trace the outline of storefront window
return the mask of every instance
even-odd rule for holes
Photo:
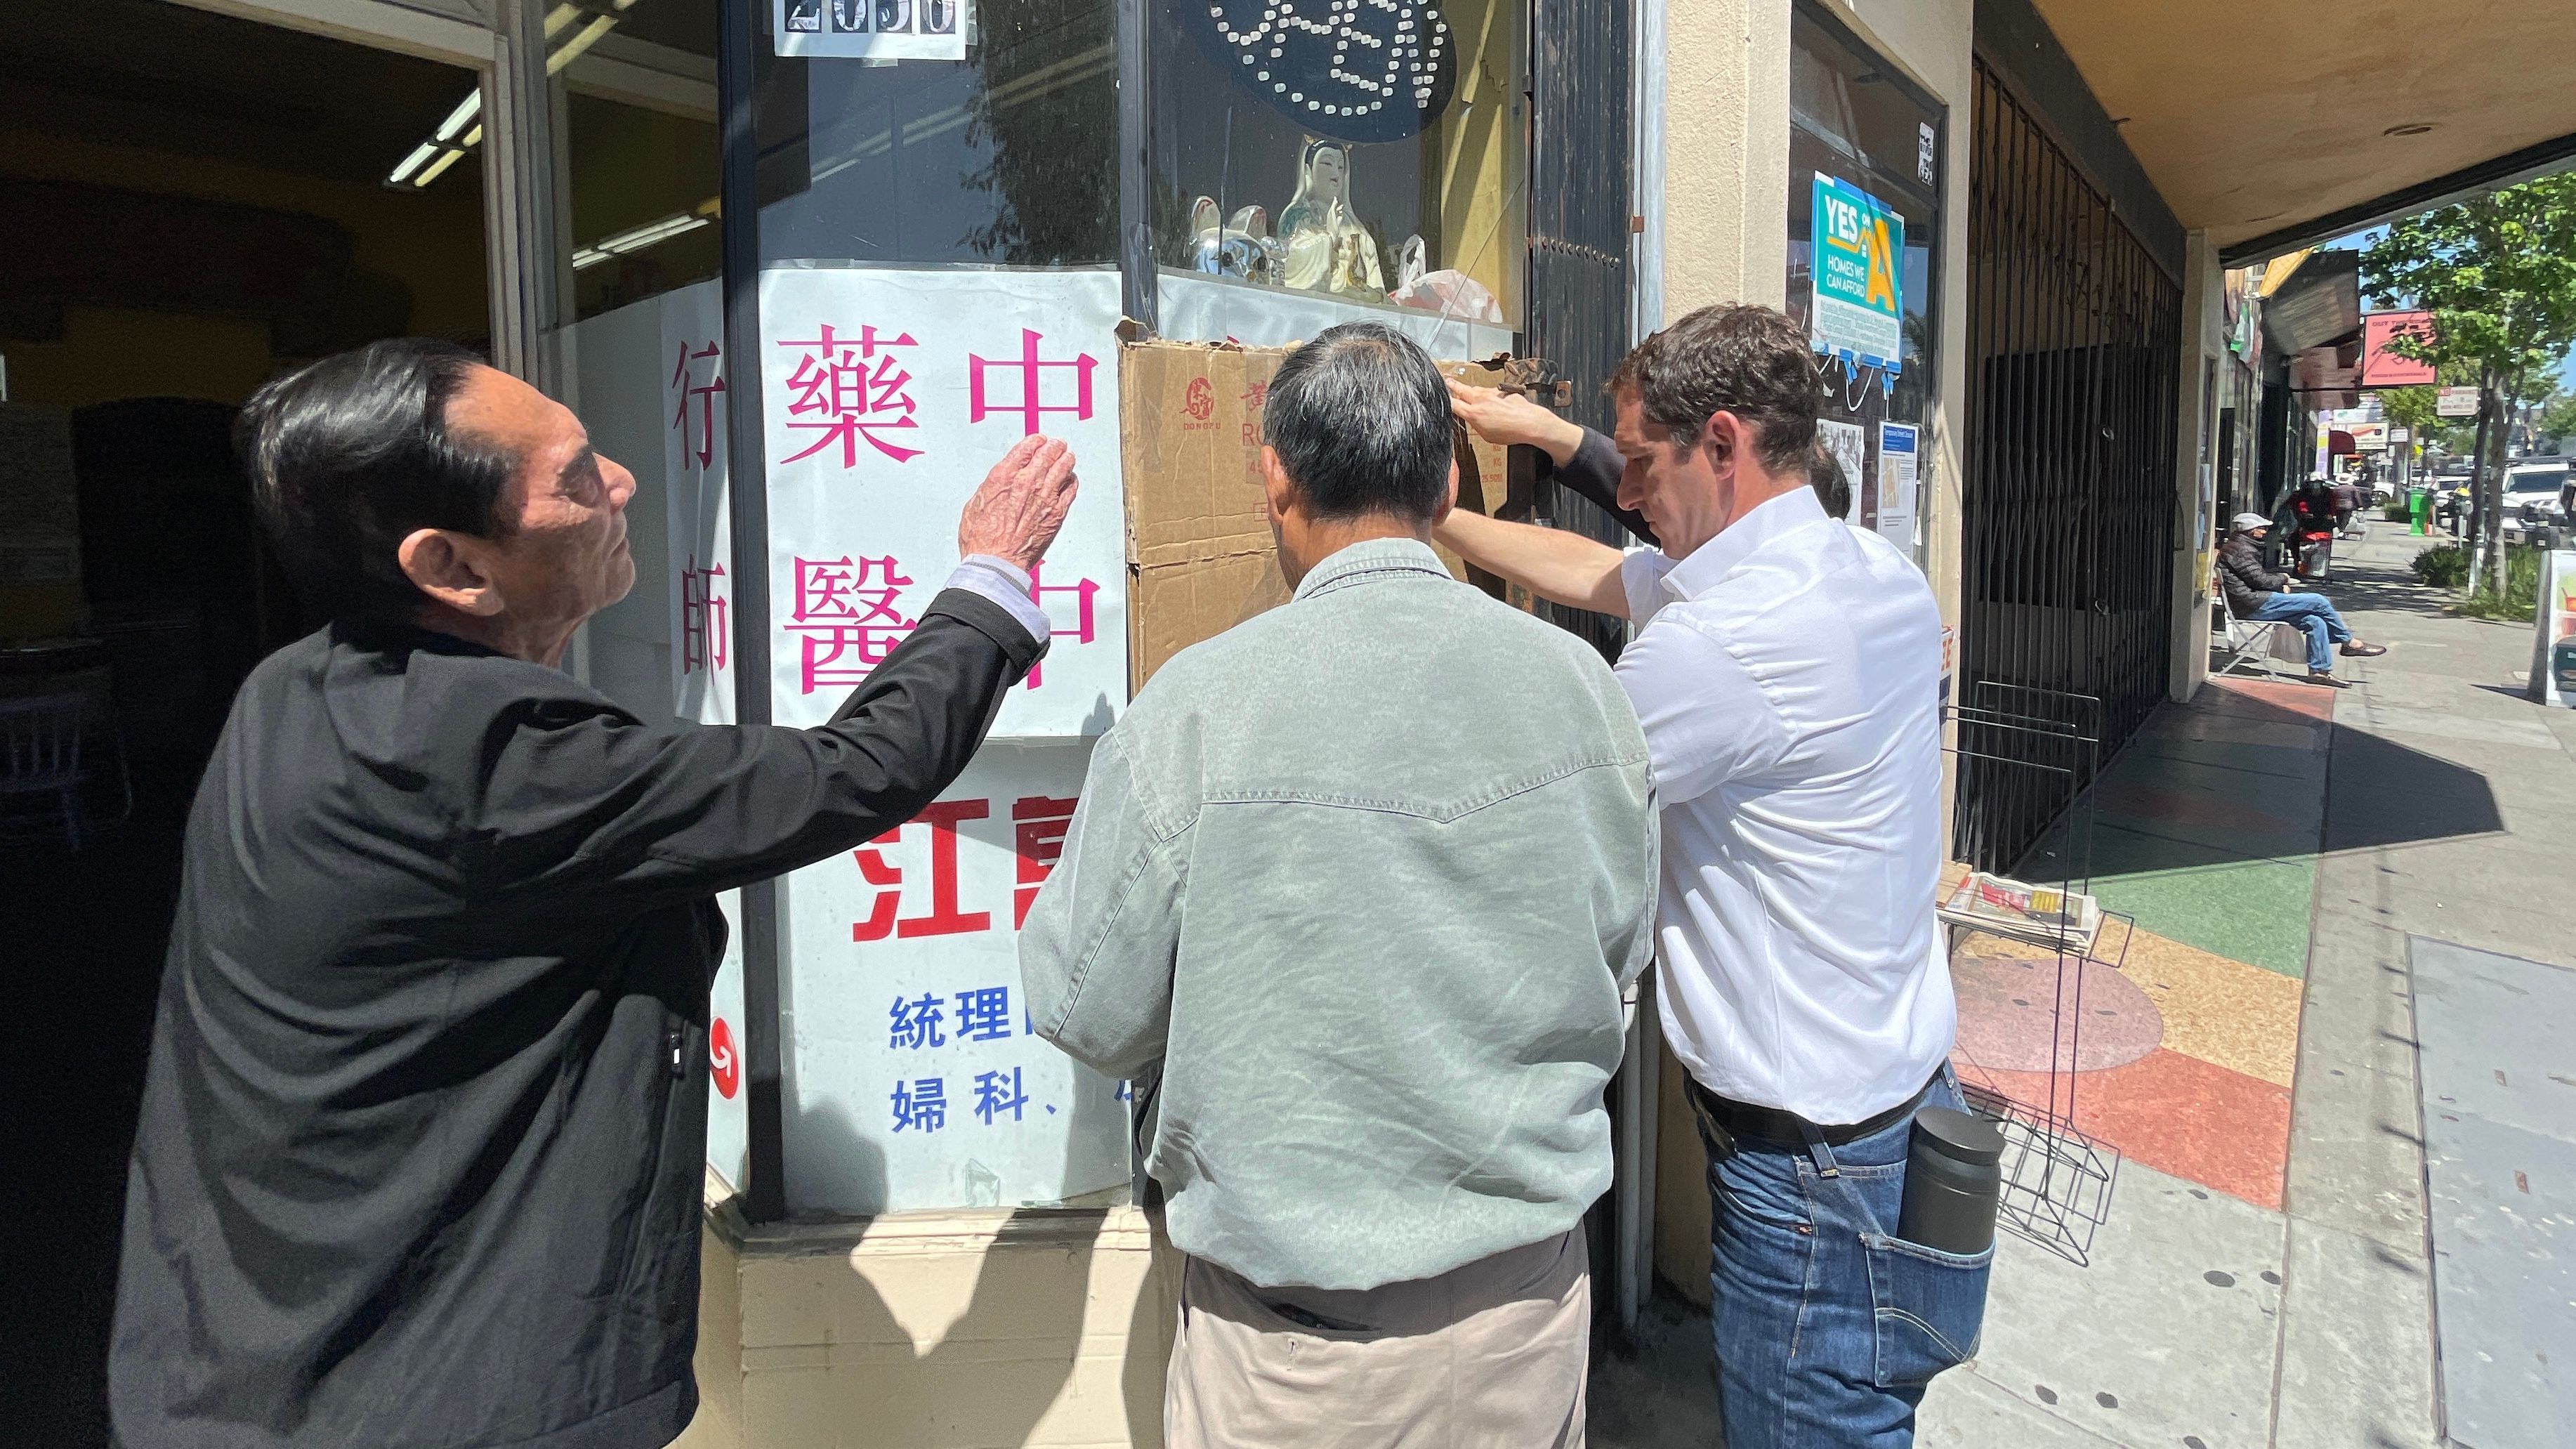
[[[1163,271],[1163,335],[1285,342],[1266,333],[1283,325],[1299,335],[1343,317],[1382,314],[1400,323],[1468,322],[1507,343],[1521,316],[1526,163],[1525,7],[1498,0],[1391,0],[1367,5],[1326,0],[1160,0],[1153,31],[1151,138],[1155,256]],[[1324,310],[1287,306],[1279,291],[1337,304]]]
[[[561,181],[570,281],[564,300],[567,321],[586,319],[720,274],[720,248],[717,222],[718,144],[714,92],[714,0],[634,0],[595,15],[561,4],[547,19],[560,144],[566,161]],[[615,24],[593,31],[599,20],[613,16]]]
[[[908,823],[780,882],[777,974],[783,1007],[782,1182],[790,1212],[831,1215],[1106,1202],[1131,1182],[1127,1092],[1036,1037],[1016,965],[1018,932],[1063,843],[1097,736],[1126,704],[1125,531],[1119,472],[1116,17],[1109,0],[768,0],[757,69],[759,356],[728,360],[728,377],[759,375],[771,610],[764,620],[772,717],[784,726],[820,725],[925,616],[957,559],[957,514],[990,466],[1023,437],[1042,432],[1069,444],[1081,464],[1082,494],[1034,581],[1053,630],[1049,654],[1005,699],[985,747],[959,779]]]
[[[1846,475],[1852,524],[1877,530],[1910,553],[1916,548],[1925,424],[1932,396],[1943,111],[1928,95],[1867,51],[1837,24],[1802,4],[1794,14],[1792,36],[1788,303],[1790,314],[1809,330],[1830,393],[1820,413],[1820,439]]]
[[[1114,262],[1116,254],[1114,11],[1101,0],[779,0],[792,46],[810,36],[816,54],[764,54],[759,95],[761,251],[765,261],[815,260],[1046,266]],[[963,59],[926,58],[912,52],[952,47]],[[906,51],[887,55],[835,54],[826,49]]]

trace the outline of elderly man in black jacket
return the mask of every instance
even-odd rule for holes
[[[2316,594],[2291,592],[2297,587],[2289,575],[2270,571],[2263,564],[2263,543],[2273,524],[2261,515],[2248,512],[2234,517],[2231,535],[2219,550],[2217,565],[2220,585],[2230,612],[2240,619],[2297,624],[2308,636],[2308,679],[2321,685],[2340,686],[2331,672],[2335,650],[2348,657],[2370,657],[2386,653],[2385,646],[2358,641],[2331,602]]]
[[[117,1435],[130,1446],[327,1445],[647,1449],[675,1438],[692,1416],[710,983],[726,932],[716,893],[851,849],[912,815],[965,767],[1003,698],[1046,647],[1027,576],[1059,529],[1077,485],[1063,444],[1035,437],[1010,450],[963,510],[959,567],[910,633],[822,728],[713,727],[643,721],[555,668],[574,629],[633,583],[623,512],[635,483],[558,403],[444,344],[396,340],[319,362],[260,391],[239,427],[263,522],[299,586],[334,622],[264,661],[242,687],[193,807],[127,1200],[109,1391]]]

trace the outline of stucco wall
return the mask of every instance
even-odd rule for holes
[[[1162,1383],[1177,1312],[1177,1256],[1137,1209],[1031,1212],[1001,1210],[892,1215],[864,1222],[746,1228],[720,1205],[707,1230],[697,1371],[703,1404],[678,1449],[858,1449],[1147,1449],[1161,1444]]]

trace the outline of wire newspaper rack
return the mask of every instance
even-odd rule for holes
[[[2077,1264],[2087,1264],[2096,1232],[2107,1217],[2121,1154],[2078,1126],[2088,973],[2123,969],[2135,923],[2123,914],[2098,911],[2090,894],[2093,822],[2090,788],[2099,765],[2101,702],[2093,696],[1979,680],[1964,701],[1944,708],[1950,754],[1963,774],[1979,772],[1979,789],[1960,798],[2047,823],[2007,879],[1993,875],[1982,860],[1945,875],[1940,912],[1952,958],[1980,954],[2030,962],[2030,988],[2010,998],[2020,1030],[2006,1061],[1979,1061],[1964,1044],[1955,1055],[1960,1082],[1971,1107],[1996,1121],[2006,1141],[1999,1226]]]

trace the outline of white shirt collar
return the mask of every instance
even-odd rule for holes
[[[1672,600],[1690,599],[1714,587],[1736,566],[1762,546],[1790,532],[1828,518],[1812,487],[1798,486],[1763,503],[1715,535],[1665,572],[1658,584]]]

